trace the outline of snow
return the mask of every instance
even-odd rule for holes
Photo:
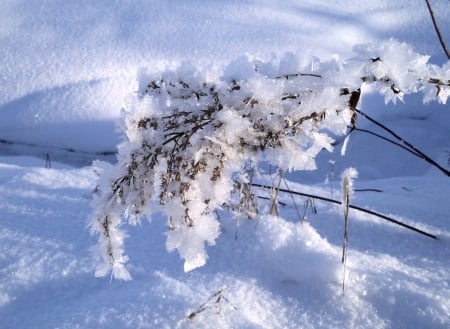
[[[280,57],[287,73],[296,67],[310,66],[315,71],[323,60],[352,58],[355,44],[378,44],[393,37],[406,42],[436,65],[446,63],[424,1],[302,1],[135,1],[9,1],[0,3],[1,86],[0,107],[0,328],[395,328],[448,328],[450,324],[450,227],[448,222],[450,186],[446,177],[435,168],[397,147],[361,132],[351,134],[344,157],[339,154],[343,139],[333,153],[320,152],[317,171],[288,173],[289,189],[339,198],[326,178],[337,177],[348,167],[355,167],[360,175],[354,181],[351,203],[383,213],[438,236],[436,241],[351,208],[349,215],[349,234],[345,288],[342,292],[343,269],[341,259],[344,222],[342,208],[316,200],[317,214],[306,206],[306,198],[294,197],[301,214],[297,214],[291,196],[280,192],[280,217],[264,215],[253,220],[230,220],[225,212],[219,212],[221,234],[214,245],[207,246],[208,260],[204,266],[185,274],[179,254],[166,252],[166,225],[159,214],[135,226],[125,225],[130,281],[94,277],[97,263],[90,247],[96,243],[87,227],[98,176],[89,164],[96,159],[111,161],[121,134],[115,129],[122,109],[144,81],[145,74],[156,74],[188,62],[209,72],[211,80],[228,67],[222,78],[251,74],[250,59],[265,63]],[[405,103],[384,105],[384,97],[366,89],[360,105],[363,111],[385,124],[447,169],[450,146],[449,136],[450,106],[433,102],[423,105],[423,96],[404,96]],[[432,1],[444,36],[450,44],[450,6],[447,0]],[[360,116],[357,127],[382,131]],[[275,91],[261,80],[260,90]],[[46,168],[46,154],[51,160],[51,168]],[[300,221],[304,210],[308,221]],[[395,51],[387,54],[395,61]]]

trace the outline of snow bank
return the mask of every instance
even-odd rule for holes
[[[243,54],[249,54],[266,61],[274,54],[278,56],[289,51],[302,54],[302,64],[313,64],[315,57],[327,58],[332,54],[347,57],[351,53],[353,45],[370,41],[375,42],[392,37],[415,44],[419,52],[432,55],[433,63],[443,57],[423,0],[408,1],[359,1],[357,5],[349,6],[347,1],[341,0],[323,4],[312,1],[284,1],[282,6],[269,1],[253,2],[230,1],[222,2],[173,1],[169,3],[156,1],[135,1],[131,4],[118,1],[105,1],[68,3],[32,1],[3,1],[0,7],[0,21],[5,22],[0,29],[0,47],[4,53],[0,59],[2,92],[0,96],[0,139],[43,145],[67,147],[77,150],[101,152],[114,149],[118,139],[114,131],[114,120],[118,117],[125,97],[136,90],[135,75],[142,65],[155,72],[172,63],[178,64],[185,60],[207,67],[222,65]],[[438,18],[444,23],[449,16],[444,3],[435,3]],[[448,24],[440,24],[444,34],[450,35]]]
[[[361,175],[354,188],[376,188],[384,192],[355,192],[354,202],[384,211],[438,235],[439,241],[421,237],[368,216],[350,212],[348,267],[345,295],[341,291],[340,247],[342,242],[342,210],[317,203],[319,215],[308,214],[309,224],[287,223],[276,217],[265,217],[263,221],[224,222],[222,234],[215,247],[208,249],[211,260],[201,269],[185,275],[177,254],[167,254],[164,245],[166,227],[161,218],[156,218],[151,226],[129,227],[128,251],[134,280],[126,283],[95,278],[89,246],[93,244],[85,227],[96,176],[89,168],[74,169],[52,161],[53,169],[45,169],[45,160],[26,157],[0,157],[0,328],[208,328],[213,324],[219,328],[392,328],[407,327],[448,328],[450,307],[449,270],[450,248],[448,183],[439,173],[407,154],[366,136],[353,135],[345,157],[333,156],[335,177],[349,165],[355,166]],[[346,1],[320,2],[314,0],[298,1],[150,1],[32,1],[1,1],[0,8],[0,69],[0,140],[22,142],[22,146],[0,143],[1,154],[46,155],[79,165],[91,162],[97,155],[69,151],[102,152],[115,149],[118,138],[113,127],[127,96],[137,90],[136,73],[143,65],[151,73],[173,68],[186,60],[214,72],[242,54],[265,61],[288,52],[301,54],[300,66],[309,65],[314,70],[319,58],[329,58],[333,53],[348,59],[354,44],[380,41],[393,37],[413,45],[419,53],[431,55],[431,62],[439,64],[445,62],[423,0]],[[367,95],[362,104],[364,110],[380,119],[444,165],[448,159],[448,107],[423,106],[420,99],[410,98],[387,111],[378,111],[384,105],[379,96]],[[304,172],[294,178],[302,182],[321,182],[330,176],[330,155],[319,155],[319,170],[310,178]],[[432,2],[444,36],[448,40],[450,33],[448,1]],[[290,182],[290,188],[323,194],[329,193],[330,185],[300,186]],[[298,217],[289,196],[280,197],[286,217],[295,221]],[[360,122],[360,127],[374,128],[366,122]],[[305,199],[296,199],[301,206]]]
[[[186,274],[176,254],[167,254],[164,245],[166,227],[161,218],[156,217],[151,225],[144,223],[139,227],[129,227],[128,234],[133,237],[128,245],[133,281],[99,280],[93,274],[95,269],[88,247],[91,243],[86,227],[86,218],[93,187],[93,173],[90,168],[72,169],[55,164],[55,169],[45,169],[40,159],[22,158],[19,164],[11,164],[12,158],[0,158],[0,307],[1,327],[28,328],[209,328],[212,322],[218,328],[296,328],[300,323],[303,328],[359,327],[396,328],[409,327],[447,328],[449,324],[450,292],[448,285],[450,234],[447,223],[449,185],[436,175],[414,178],[400,178],[366,182],[355,181],[355,189],[368,186],[385,189],[383,193],[355,192],[354,202],[402,215],[402,219],[438,234],[439,241],[420,236],[364,214],[350,211],[346,290],[342,293],[342,266],[340,262],[343,222],[341,210],[316,201],[317,215],[308,212],[308,222],[300,223],[289,195],[280,195],[280,201],[287,203],[279,209],[290,222],[274,216],[266,216],[256,220],[241,220],[239,224],[221,214],[222,234],[215,247],[208,250],[211,259],[203,268]],[[289,182],[290,188],[324,195],[328,189],[313,186],[304,186]],[[70,186],[61,186],[60,179],[64,177]],[[299,198],[295,200],[299,206],[305,201]]]

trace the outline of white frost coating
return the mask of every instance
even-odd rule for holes
[[[342,146],[340,154],[342,155],[340,156],[345,156],[349,140],[350,140],[350,134],[348,134],[345,138]]]
[[[344,135],[350,126],[355,125],[362,84],[373,84],[387,101],[403,100],[403,95],[418,92],[424,92],[424,101],[434,100],[445,103],[449,95],[449,64],[439,67],[428,64],[428,57],[417,54],[407,45],[391,40],[377,46],[367,45],[355,47],[356,57],[344,62],[336,57],[327,62],[315,63],[314,72],[309,72],[307,66],[299,67],[300,61],[291,52],[278,61],[274,58],[266,63],[242,56],[225,68],[219,80],[211,81],[204,78],[212,74],[198,70],[189,63],[184,63],[178,68],[155,74],[140,72],[138,95],[129,99],[122,116],[123,141],[118,146],[118,164],[114,166],[97,165],[100,176],[99,189],[93,203],[92,232],[99,235],[99,246],[102,262],[97,271],[97,275],[105,275],[111,270],[114,277],[122,279],[131,278],[125,267],[127,260],[123,246],[126,235],[122,231],[123,223],[137,224],[142,216],[150,219],[155,200],[159,202],[168,222],[166,250],[172,251],[176,249],[184,261],[184,270],[188,271],[204,265],[208,258],[204,244],[213,245],[221,230],[214,211],[231,204],[231,195],[237,186],[242,186],[246,164],[264,161],[285,170],[316,170],[315,157],[323,148],[331,152],[333,140],[328,134]],[[350,189],[357,170],[349,169],[343,173]]]
[[[345,277],[345,264],[347,244],[347,238],[348,220],[350,201],[353,195],[354,191],[354,181],[358,176],[358,171],[354,168],[350,167],[350,168],[345,169],[341,176],[342,192],[342,206],[344,214],[345,225],[343,257],[342,260],[344,263],[344,279]]]
[[[345,198],[345,195],[351,196],[353,193],[354,187],[353,189],[354,178],[355,180],[358,176],[358,172],[355,168],[351,167],[346,169],[345,169],[343,173],[342,172],[341,177],[343,184],[344,196]],[[349,192],[347,194],[346,190],[347,191]]]
[[[424,102],[435,101],[445,104],[449,94],[448,90],[450,87],[450,64],[446,63],[441,68],[428,64],[429,56],[417,54],[409,45],[391,39],[383,42],[379,45],[360,45],[355,47],[355,51],[359,53],[361,58],[371,58],[371,63],[363,67],[362,72],[366,82],[378,82],[380,94],[384,95],[386,104],[391,101],[395,103],[398,98],[402,102],[404,95],[422,91],[424,95]]]

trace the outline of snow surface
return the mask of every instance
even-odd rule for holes
[[[351,57],[353,45],[393,38],[412,44],[417,51],[431,56],[431,63],[442,64],[445,60],[423,0],[343,1],[188,1],[43,1],[7,0],[0,3],[0,50],[0,80],[2,87],[0,101],[0,328],[377,328],[450,328],[450,211],[448,179],[434,168],[392,145],[358,132],[351,136],[345,157],[341,157],[338,146],[333,154],[321,152],[318,171],[290,173],[289,188],[330,196],[330,168],[333,161],[335,198],[339,193],[338,176],[351,165],[360,173],[354,184],[356,189],[378,189],[384,192],[354,192],[352,203],[382,212],[439,236],[434,240],[357,211],[350,211],[350,229],[345,288],[342,293],[343,268],[340,262],[343,231],[342,209],[316,200],[318,215],[307,211],[308,222],[300,223],[291,197],[284,195],[283,219],[268,216],[255,221],[231,221],[221,218],[222,233],[215,246],[208,248],[209,260],[204,267],[186,274],[178,254],[165,251],[166,228],[161,218],[126,229],[131,238],[126,239],[132,282],[94,278],[95,264],[89,249],[96,242],[86,228],[96,177],[88,163],[97,158],[109,159],[120,137],[114,125],[128,96],[138,89],[137,74],[142,67],[155,72],[187,60],[200,67],[209,67],[212,74],[244,54],[266,61],[273,56],[281,57],[288,51],[298,54],[307,65],[334,55],[344,58]],[[423,104],[418,96],[405,97],[405,103],[385,107],[383,97],[367,92],[360,107],[393,129],[448,169],[450,116],[449,105]],[[432,2],[446,40],[450,40],[450,3],[442,0]],[[376,129],[361,117],[360,128]],[[53,168],[45,168],[45,154],[50,156]],[[296,199],[302,214],[305,199]]]

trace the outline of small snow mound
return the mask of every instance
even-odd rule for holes
[[[308,222],[298,223],[289,222],[279,217],[271,216],[267,215],[262,217],[258,227],[257,234],[258,243],[264,250],[261,255],[273,271],[277,272],[275,276],[281,281],[307,282],[312,279],[315,282],[319,281],[334,282],[337,278],[337,268],[339,265],[339,257],[336,249],[325,240]]]

